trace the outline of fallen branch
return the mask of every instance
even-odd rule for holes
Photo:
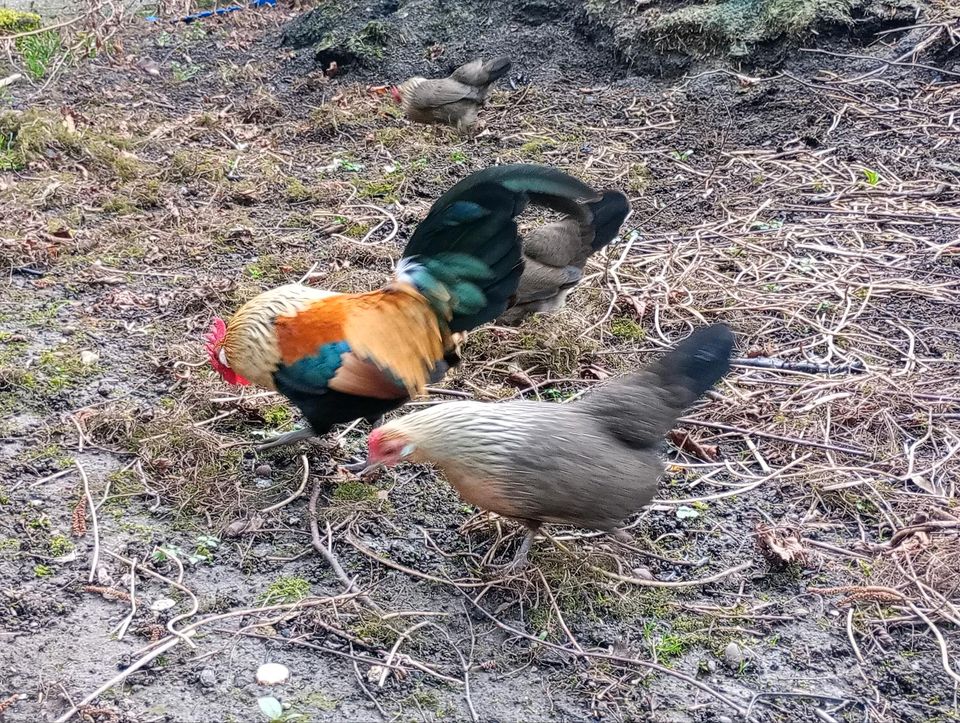
[[[278,510],[297,499],[301,496],[307,484],[309,475],[309,463],[305,454],[300,456],[303,470],[301,484],[295,492],[285,499],[275,504],[260,510],[260,514],[264,514]]]
[[[603,660],[624,665],[637,666],[649,669],[673,677],[701,690],[732,708],[741,716],[746,713],[746,709],[731,699],[697,679],[653,662],[610,654],[586,651],[581,654],[565,647],[539,638],[504,623],[482,606],[464,591],[457,588],[461,595],[467,600],[484,616],[500,629],[513,635],[571,656]]]
[[[768,432],[685,417],[681,417],[677,421],[681,423],[738,434],[765,438],[792,443],[794,444],[828,450],[866,458],[872,458],[872,454],[867,450],[855,447],[838,445]]]
[[[866,370],[862,363],[858,361],[842,364],[831,365],[827,364],[819,364],[811,362],[795,362],[769,357],[755,357],[751,358],[737,358],[731,360],[731,364],[735,366],[788,371],[798,372],[810,374],[863,374]]]
[[[93,551],[90,570],[88,577],[88,583],[92,583],[96,578],[96,571],[99,563],[100,553],[100,543],[98,521],[96,507],[90,490],[88,478],[84,468],[80,462],[75,460],[75,465],[78,470],[82,480],[85,497],[90,510],[93,536]]]
[[[256,608],[245,608],[231,611],[226,613],[210,615],[185,627],[176,636],[169,636],[150,649],[126,668],[71,707],[68,711],[56,719],[55,723],[65,723],[82,709],[104,693],[123,681],[161,655],[174,647],[184,639],[188,639],[195,635],[198,628],[204,625],[221,620],[237,617],[242,617],[256,613],[309,608],[327,604],[334,604],[352,599],[354,595],[342,595],[330,597],[306,599],[295,603],[278,604]]]
[[[325,546],[321,540],[318,525],[317,504],[321,488],[321,480],[317,477],[309,502],[308,513],[311,536],[313,546],[324,558],[344,587],[347,593],[356,593],[358,599],[365,605],[378,613],[382,613],[382,609],[357,587],[354,581],[346,574],[332,550],[332,532],[327,522],[327,533],[328,545]]]

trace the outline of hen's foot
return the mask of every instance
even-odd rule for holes
[[[529,566],[529,561],[528,556],[538,529],[529,529],[512,561],[508,563],[500,565],[491,565],[492,568],[504,574],[514,574],[523,570]]]

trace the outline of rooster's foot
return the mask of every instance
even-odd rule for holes
[[[373,479],[378,471],[382,468],[382,464],[371,464],[365,459],[360,461],[347,464],[340,464],[339,466],[346,471],[356,475],[364,479]]]

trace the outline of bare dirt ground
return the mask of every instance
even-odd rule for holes
[[[845,55],[797,54],[776,71],[705,70],[675,79],[554,77],[494,93],[481,134],[470,139],[405,123],[389,101],[366,92],[372,71],[329,80],[295,51],[276,49],[286,10],[276,8],[180,27],[133,21],[110,39],[119,50],[65,71],[43,89],[21,83],[6,90],[0,184],[0,250],[4,267],[0,349],[0,712],[9,720],[182,721],[266,721],[257,698],[272,695],[286,706],[281,720],[950,721],[960,717],[960,512],[958,508],[960,128],[955,22],[887,34]],[[635,205],[620,242],[591,262],[590,275],[563,312],[513,329],[487,328],[471,336],[463,364],[424,405],[451,395],[491,399],[528,396],[561,403],[612,374],[635,368],[703,322],[725,320],[738,332],[741,356],[811,364],[807,371],[739,366],[671,437],[660,501],[631,522],[632,546],[579,530],[553,528],[535,547],[531,569],[512,578],[490,573],[485,563],[507,559],[520,541],[515,526],[466,506],[428,468],[401,467],[366,485],[336,468],[363,446],[365,428],[343,429],[333,453],[309,444],[256,456],[248,443],[257,430],[286,430],[297,421],[278,396],[226,387],[206,368],[199,343],[212,315],[227,315],[251,294],[298,277],[337,290],[373,287],[386,278],[406,238],[437,195],[474,169],[517,161],[556,164],[600,187],[622,187]],[[290,680],[272,689],[255,683],[257,665],[270,661],[289,666]],[[897,66],[868,59],[900,57],[910,42],[937,36]],[[363,594],[347,590],[327,559],[334,558]]]

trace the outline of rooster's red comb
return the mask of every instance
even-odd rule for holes
[[[204,337],[205,345],[208,351],[212,353],[216,352],[223,340],[226,334],[227,328],[226,324],[222,318],[216,317],[212,320],[209,330]]]

